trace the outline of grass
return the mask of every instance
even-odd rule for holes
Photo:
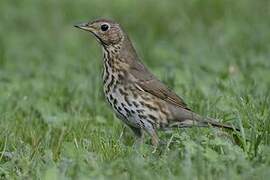
[[[12,0],[14,1],[0,1],[0,179],[267,179],[270,175],[270,96],[270,64],[269,1],[233,0],[220,1],[206,0],[163,1],[157,2],[153,0],[139,1],[116,0],[112,1],[98,0],[58,1]],[[191,108],[202,115],[215,117],[226,123],[232,123],[242,129],[236,136],[229,132],[229,136],[237,140],[236,144],[222,135],[220,131],[210,128],[200,129],[196,128],[176,130],[171,133],[160,133],[161,139],[168,143],[153,155],[150,144],[146,143],[139,152],[133,146],[133,134],[116,119],[103,97],[101,79],[102,57],[100,48],[93,37],[72,27],[74,23],[96,18],[98,17],[109,17],[121,22],[132,39],[141,58],[153,72],[185,99]]]

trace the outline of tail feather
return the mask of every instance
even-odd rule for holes
[[[240,131],[240,129],[236,127],[226,124],[224,124],[220,123],[215,120],[211,119],[203,120],[190,120],[189,119],[179,122],[170,123],[169,127],[167,128],[174,128],[172,127],[182,128],[199,127],[207,127],[211,126],[215,127],[228,129],[233,130]]]
[[[207,120],[203,120],[200,122],[216,127],[223,128],[233,130],[240,131],[240,129],[236,127],[230,125],[217,122],[216,120],[211,118],[207,118]]]
[[[169,104],[168,105],[173,117],[173,121],[169,122],[169,127],[180,127],[178,128],[191,127],[197,126],[200,127],[208,127],[209,125],[212,126],[220,128],[224,128],[232,130],[240,131],[240,129],[233,126],[221,123],[219,123],[216,119],[210,118],[204,118],[199,115],[195,113],[190,110],[185,109],[173,106]]]

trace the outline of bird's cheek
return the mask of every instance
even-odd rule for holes
[[[111,44],[110,40],[107,36],[103,36],[102,39],[105,44]]]
[[[120,43],[118,42],[122,39],[116,34],[114,34],[110,36],[110,42],[111,44],[115,44]]]

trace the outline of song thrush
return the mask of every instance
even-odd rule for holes
[[[204,118],[197,114],[187,107],[186,103],[182,99],[159,80],[146,68],[140,60],[130,40],[127,35],[119,24],[113,21],[105,19],[99,19],[94,21],[75,25],[75,27],[85,30],[93,34],[97,39],[101,45],[103,50],[103,80],[105,96],[111,106],[119,119],[121,119],[138,137],[142,137],[144,131],[148,133],[151,136],[152,144],[157,147],[159,140],[156,131],[158,129],[164,129],[174,127],[178,127],[207,126],[211,125],[211,126],[237,130],[237,129],[229,125],[219,123],[215,120],[211,118]]]

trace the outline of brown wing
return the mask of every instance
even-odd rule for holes
[[[181,98],[176,94],[172,91],[159,80],[150,72],[146,69],[144,65],[139,62],[135,63],[137,64],[133,64],[130,70],[131,74],[137,79],[137,84],[140,88],[149,93],[172,104],[185,109],[190,110],[187,106],[183,99]]]

